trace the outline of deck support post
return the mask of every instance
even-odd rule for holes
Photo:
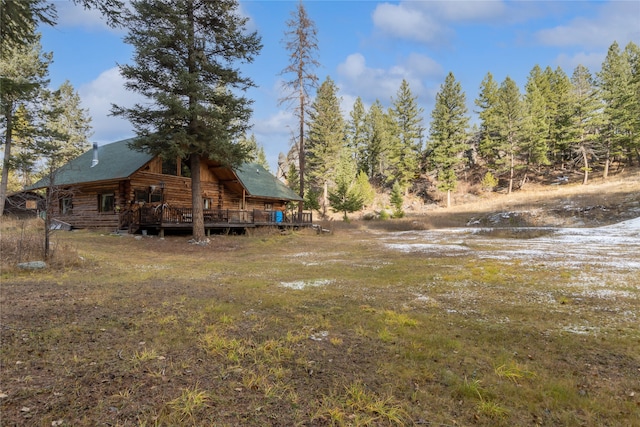
[[[159,238],[164,238],[164,228],[160,228],[159,233]]]

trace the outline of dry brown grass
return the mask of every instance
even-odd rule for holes
[[[472,251],[447,254],[404,253],[386,248],[379,225],[394,230],[438,225],[411,218],[396,221],[326,222],[329,233],[260,231],[248,236],[213,236],[208,246],[190,245],[188,236],[150,237],[122,236],[86,231],[58,233],[54,238],[86,261],[80,266],[40,271],[2,270],[0,301],[0,411],[3,425],[38,426],[150,425],[291,426],[479,425],[484,426],[631,426],[638,422],[640,403],[637,305],[640,294],[637,269],[589,265],[577,270],[570,265],[475,256]],[[477,214],[478,208],[460,214],[460,223]],[[587,285],[601,292],[596,295],[579,292]]]
[[[45,238],[43,221],[37,218],[25,219],[14,219],[3,216],[0,226],[0,269],[5,272],[13,270],[18,263],[44,260],[44,244]],[[78,254],[77,250],[69,242],[57,240],[57,233],[53,231],[50,235],[50,250],[48,264],[51,268],[81,267],[84,261]]]

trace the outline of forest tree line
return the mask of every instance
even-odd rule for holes
[[[640,53],[633,41],[623,49],[613,42],[599,71],[593,76],[587,68],[579,65],[570,76],[560,68],[534,66],[522,91],[510,77],[499,83],[488,72],[473,103],[479,122],[471,127],[466,95],[452,73],[448,74],[438,93],[427,129],[423,112],[405,79],[388,109],[378,100],[367,108],[359,97],[346,117],[342,114],[337,86],[329,77],[319,86],[313,99],[307,91],[315,82],[315,74],[304,68],[314,64],[317,48],[316,29],[300,2],[287,25],[287,46],[292,61],[282,72],[295,76],[288,81],[290,92],[282,101],[292,101],[295,114],[300,120],[300,134],[287,158],[284,174],[290,186],[303,194],[308,208],[346,212],[358,210],[373,197],[373,188],[392,190],[392,197],[400,206],[402,194],[424,194],[425,180],[450,196],[461,179],[493,189],[500,185],[510,192],[522,185],[530,176],[557,171],[582,173],[585,184],[591,171],[597,168],[606,177],[613,162],[625,166],[640,162]],[[252,137],[246,137],[250,100],[232,93],[231,87],[243,91],[254,84],[249,78],[211,66],[221,59],[227,62],[250,62],[262,47],[257,33],[241,34],[247,19],[236,16],[236,0],[205,3],[180,2],[180,9],[159,9],[155,0],[135,0],[127,13],[121,0],[72,0],[82,5],[100,9],[109,23],[129,29],[126,41],[137,49],[133,65],[120,66],[128,87],[156,101],[157,110],[147,111],[138,105],[130,109],[115,106],[112,112],[131,120],[138,138],[135,146],[164,156],[181,155],[197,162],[202,155],[234,165],[251,159],[265,163],[264,151]],[[69,83],[50,90],[46,72],[53,54],[42,52],[35,29],[38,23],[55,24],[55,8],[45,0],[0,0],[8,22],[14,23],[2,32],[2,121],[4,158],[1,196],[6,195],[9,172],[17,173],[22,185],[30,183],[34,172],[47,173],[87,147],[91,121]],[[217,27],[239,48],[220,51],[206,29],[199,35],[193,31]],[[162,19],[171,28],[186,28],[184,39],[167,40],[156,35],[154,27]],[[174,91],[154,76],[175,76],[187,72]],[[157,46],[171,50],[171,61],[153,56]],[[228,104],[230,117],[221,117],[216,111]],[[229,29],[214,16],[228,16]],[[166,125],[178,122],[190,123],[184,129]],[[204,60],[201,69],[190,62]],[[222,76],[200,70],[216,69]],[[152,63],[156,74],[145,72]],[[189,81],[203,82],[196,89]],[[306,52],[302,61],[297,57],[300,51]]]
[[[423,112],[405,79],[387,109],[378,99],[367,109],[359,96],[346,118],[341,111],[338,88],[330,77],[320,84],[306,119],[305,171],[307,178],[304,195],[307,207],[326,211],[328,206],[343,212],[358,210],[371,199],[371,186],[405,195],[411,192],[424,194],[424,178],[450,196],[460,180],[464,179],[493,191],[499,186],[509,193],[520,187],[533,176],[551,176],[554,171],[567,175],[580,173],[584,184],[588,182],[589,173],[598,169],[606,179],[612,163],[622,166],[640,164],[640,49],[631,41],[623,50],[615,41],[609,48],[600,70],[594,75],[584,66],[578,65],[569,76],[562,68],[533,66],[522,91],[510,76],[498,83],[488,71],[473,102],[478,122],[472,126],[465,92],[450,71],[437,94],[428,129],[424,125]],[[298,147],[294,145],[283,163],[288,184],[298,190]]]

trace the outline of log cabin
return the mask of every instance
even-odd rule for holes
[[[131,138],[98,147],[88,151],[56,170],[52,175],[30,186],[28,190],[43,189],[61,194],[49,209],[53,220],[68,224],[73,228],[109,229],[134,233],[139,231],[145,234],[149,231],[164,235],[165,230],[192,230],[192,202],[190,173],[187,163],[180,160],[167,161],[158,156],[130,149]],[[298,195],[260,165],[248,162],[235,170],[208,160],[204,160],[201,169],[201,187],[206,231],[217,230],[244,229],[264,226],[291,227],[312,226],[312,216],[310,212],[287,211],[287,204],[303,200]]]

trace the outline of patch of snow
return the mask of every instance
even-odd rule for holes
[[[582,296],[589,297],[599,298],[604,299],[615,299],[619,297],[622,298],[633,298],[636,296],[626,291],[615,290],[611,289],[596,289],[594,290],[586,290],[582,292]]]
[[[320,332],[313,334],[310,337],[311,340],[317,341],[321,341],[325,339],[329,334],[329,332],[327,331],[320,331]]]
[[[590,326],[569,325],[561,329],[566,332],[583,335],[593,334],[597,334],[599,332],[599,328]]]
[[[455,256],[462,252],[468,252],[470,249],[466,247],[453,244],[439,244],[417,243],[390,243],[385,246],[391,249],[407,253],[412,252],[424,252],[437,253],[442,255]]]
[[[330,284],[334,282],[334,280],[324,279],[318,279],[313,281],[303,281],[281,282],[280,284],[281,286],[292,289],[299,290],[303,289],[307,287],[316,287],[325,286]]]
[[[627,273],[640,269],[640,217],[608,226],[593,228],[546,228],[549,233],[538,237],[519,239],[514,237],[504,238],[478,233],[478,229],[466,228],[399,232],[385,234],[380,238],[384,246],[389,249],[407,253],[421,253],[455,257],[469,253],[477,257],[510,261],[520,260],[529,264],[533,261],[549,268],[563,267],[580,269],[585,267],[615,269]],[[513,213],[501,213],[501,217]]]
[[[297,257],[306,257],[314,255],[314,253],[308,252],[301,252],[297,253],[290,256]]]

